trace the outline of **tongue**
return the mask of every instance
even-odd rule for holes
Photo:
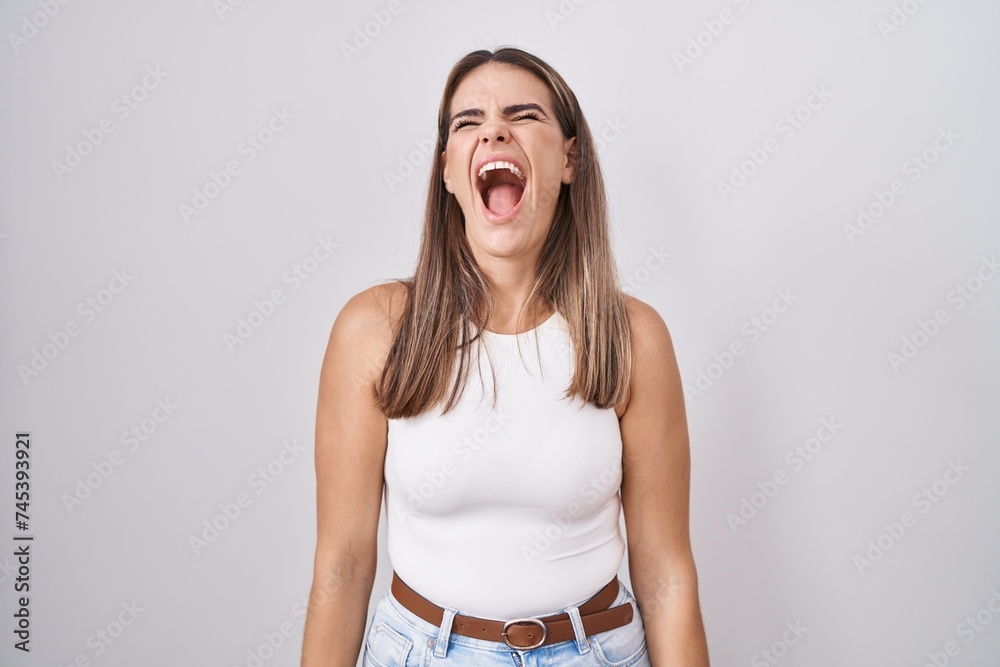
[[[511,211],[517,204],[523,193],[523,188],[513,184],[504,183],[493,186],[485,193],[485,202],[488,209],[496,215],[501,216],[505,215]]]

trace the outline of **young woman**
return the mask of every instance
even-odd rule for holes
[[[316,435],[318,529],[314,577],[304,639],[302,667],[354,666],[362,650],[364,665],[383,667],[430,665],[566,665],[708,667],[708,656],[689,535],[689,444],[681,383],[669,332],[654,308],[621,293],[609,237],[604,186],[591,134],[576,97],[558,73],[538,58],[516,48],[471,52],[456,64],[447,80],[438,115],[437,161],[432,170],[421,248],[413,277],[371,288],[349,299],[333,325],[320,379]],[[377,530],[384,491],[392,580],[366,627],[366,612],[376,574]],[[627,545],[618,526],[624,511],[632,591],[616,577]]]

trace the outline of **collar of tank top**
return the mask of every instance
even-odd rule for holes
[[[483,332],[489,335],[499,337],[506,337],[513,338],[518,335],[522,335],[529,334],[537,330],[540,330],[549,325],[554,321],[556,315],[556,311],[553,311],[546,317],[535,327],[526,331],[515,333],[502,333],[494,331],[488,328],[484,328]]]

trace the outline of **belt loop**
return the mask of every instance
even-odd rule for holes
[[[573,605],[565,610],[570,617],[575,636],[577,648],[580,654],[587,654],[591,649],[590,642],[586,635],[578,606]]]
[[[445,608],[434,650],[434,656],[440,658],[445,658],[447,655],[447,651],[450,641],[450,637],[453,625],[454,618],[458,610],[453,608]]]

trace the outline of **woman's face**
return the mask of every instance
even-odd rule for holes
[[[546,85],[533,74],[514,66],[490,63],[478,68],[466,76],[456,90],[449,109],[448,142],[442,160],[444,182],[448,191],[454,194],[464,213],[466,235],[478,259],[484,259],[483,254],[495,257],[523,256],[532,261],[540,251],[553,219],[561,183],[570,183],[573,177],[572,154],[574,139],[564,139],[555,116],[550,93]]]

